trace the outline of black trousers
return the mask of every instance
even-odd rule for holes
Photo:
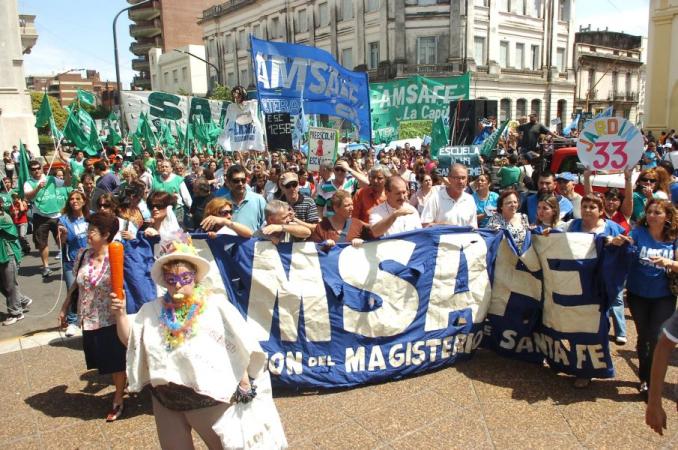
[[[628,292],[627,299],[632,317],[635,323],[638,335],[636,348],[639,360],[639,377],[641,381],[649,382],[653,355],[660,333],[660,328],[663,323],[670,318],[676,308],[676,297],[672,296],[660,298],[645,298]]]

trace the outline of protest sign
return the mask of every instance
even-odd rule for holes
[[[419,76],[398,80],[380,83],[370,83],[370,101],[374,143],[385,143],[397,139],[396,135],[401,121],[412,120],[429,120],[434,121],[440,118],[449,118],[449,105],[451,101],[461,99],[469,99],[470,73],[456,77],[430,79]]]
[[[361,247],[340,244],[327,251],[311,242],[282,244],[224,236],[208,240],[230,298],[244,316],[266,351],[274,384],[297,388],[334,388],[395,379],[452,364],[460,357],[468,357],[482,343],[504,354],[541,363],[544,359],[556,369],[575,376],[605,378],[615,375],[608,347],[608,303],[618,294],[624,274],[624,248],[604,245],[604,237],[582,233],[552,233],[549,237],[535,236],[523,256],[517,257],[511,234],[457,227],[433,227],[364,243]]]
[[[334,164],[337,155],[338,143],[338,130],[327,128],[309,127],[309,142],[308,140],[309,151],[307,161],[307,170],[314,172],[318,171],[322,162],[327,162]]]
[[[147,114],[158,130],[160,120],[169,120],[178,122],[177,124],[185,129],[190,117],[196,115],[201,115],[205,123],[212,121],[216,123],[221,123],[226,114],[227,109],[230,102],[218,100],[210,100],[199,97],[184,96],[158,91],[122,91],[121,96],[126,122],[130,130],[136,130],[138,121],[142,113]]]
[[[288,150],[292,150],[292,134],[293,128],[290,113],[270,113],[265,115],[265,121],[267,141],[269,150],[274,150],[279,149]]]
[[[265,151],[264,134],[264,129],[259,119],[257,101],[251,100],[240,103],[231,103],[228,107],[226,112],[223,131],[219,137],[218,142],[226,151],[245,151],[250,150],[261,151]]]
[[[589,121],[583,129],[577,142],[577,153],[580,160],[586,167],[597,170],[622,170],[633,166],[639,162],[644,150],[644,141],[639,129],[626,119],[621,117],[601,117]]]
[[[286,112],[296,116],[303,110],[305,114],[324,114],[345,119],[358,126],[360,137],[368,141],[371,137],[369,94],[367,73],[351,71],[343,67],[326,51],[310,46],[261,40],[251,37],[252,56],[258,97],[264,113]]]
[[[441,175],[446,176],[449,174],[449,168],[455,164],[461,164],[468,168],[468,176],[479,176],[482,172],[482,167],[480,155],[480,146],[454,146],[450,147],[444,147],[439,150],[438,155],[438,170]]]

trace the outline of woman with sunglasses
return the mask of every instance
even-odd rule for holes
[[[237,235],[244,238],[251,238],[254,232],[243,224],[232,221],[233,211],[232,202],[225,198],[221,197],[217,197],[210,200],[205,207],[204,215],[199,228],[195,230],[198,233],[203,232],[207,232],[210,238],[214,238],[218,234],[222,234]]]
[[[655,195],[655,193],[658,189],[658,176],[655,169],[646,169],[641,171],[636,181],[636,187],[633,193],[633,207],[631,219],[635,222],[639,221],[643,216],[645,207],[648,201],[653,198],[660,198],[662,194]]]
[[[161,448],[193,448],[192,429],[196,432],[210,449],[245,448],[242,441],[255,442],[262,448],[280,448],[286,446],[284,432],[271,397],[269,374],[265,371],[266,357],[242,316],[233,305],[212,289],[206,280],[211,264],[199,255],[189,236],[178,232],[170,239],[161,242],[160,256],[154,264],[151,273],[153,280],[167,290],[163,296],[143,306],[132,321],[125,313],[125,301],[112,295],[112,310],[116,319],[119,340],[127,347],[127,370],[130,392],[139,392],[146,386],[150,387],[157,432]],[[233,427],[240,427],[239,423],[222,419],[229,409],[238,403],[251,403],[251,408],[266,407],[273,413],[266,418],[251,411],[262,424],[251,424],[250,429],[267,431],[254,437],[233,434]]]
[[[181,230],[181,228],[173,211],[174,197],[167,192],[159,191],[155,191],[150,194],[147,200],[147,205],[151,213],[151,221],[150,226],[146,229],[144,233],[146,237],[153,237],[158,236],[162,239],[167,236],[170,236]]]
[[[90,216],[87,237],[88,248],[80,252],[75,258],[74,275],[75,281],[68,293],[59,315],[59,323],[63,326],[72,300],[77,300],[77,309],[83,332],[83,348],[88,369],[98,369],[99,374],[112,374],[115,387],[112,407],[106,418],[108,422],[117,420],[123,414],[123,399],[126,382],[125,369],[125,348],[117,338],[115,317],[111,314],[111,299],[109,295],[111,291],[110,266],[108,258],[108,246],[118,231],[119,222],[115,215],[101,211]],[[77,285],[77,296],[71,295]]]

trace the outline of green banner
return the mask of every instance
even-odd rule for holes
[[[434,79],[418,76],[382,83],[370,83],[370,101],[373,138],[374,143],[387,143],[398,138],[399,125],[401,121],[424,120],[434,121],[442,117],[446,123],[449,116],[449,103],[454,100],[469,98],[470,84],[470,72],[460,76]]]

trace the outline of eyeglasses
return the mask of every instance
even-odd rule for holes
[[[230,179],[230,182],[234,184],[246,184],[246,178],[242,177],[244,178],[234,178]]]
[[[232,209],[223,209],[218,212],[219,216],[223,217],[228,215],[232,215]]]
[[[284,188],[289,189],[295,188],[298,187],[299,183],[295,181],[291,182],[287,183],[289,184],[284,185]]]
[[[110,208],[111,206],[111,204],[109,203],[100,203],[99,205],[98,203],[98,208]]]
[[[638,182],[649,182],[653,183],[657,181],[656,179],[645,178],[643,177],[638,179]]]
[[[155,204],[149,204],[147,205],[150,211],[151,210],[156,209],[161,210],[166,208],[166,206]]]
[[[171,286],[175,286],[177,283],[183,286],[189,285],[195,281],[196,274],[191,271],[187,271],[174,275],[176,274],[165,272],[163,274],[163,278],[166,283]]]
[[[38,167],[33,167],[29,170],[34,171],[38,171],[42,168]]]

